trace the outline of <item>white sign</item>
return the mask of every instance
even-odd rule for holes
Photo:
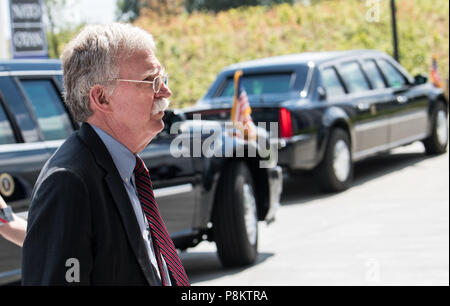
[[[48,57],[47,43],[46,38],[45,27],[43,23],[43,5],[42,0],[10,0],[11,32],[11,41],[13,58],[37,57],[44,58]]]

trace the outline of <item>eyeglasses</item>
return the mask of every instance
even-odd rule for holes
[[[161,89],[163,84],[168,88],[169,76],[166,72],[165,74],[161,74],[157,75],[153,81],[144,81],[146,80],[140,81],[136,80],[120,79],[116,79],[116,81],[127,82],[143,84],[153,84],[153,90],[155,94],[159,93]]]

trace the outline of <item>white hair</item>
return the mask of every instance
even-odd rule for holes
[[[90,25],[85,27],[72,41],[68,43],[63,52],[61,57],[63,69],[64,86],[65,90],[64,95],[64,99],[76,120],[82,122],[86,121],[93,113],[89,105],[89,93],[91,88],[95,85],[107,85],[109,81],[116,79],[119,75],[121,60],[143,50],[155,52],[156,48],[152,35],[141,29],[129,24],[113,23],[105,25]],[[109,93],[113,93],[110,87]]]

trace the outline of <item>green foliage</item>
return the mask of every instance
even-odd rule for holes
[[[141,4],[141,0],[118,0],[117,3],[117,18],[118,20],[127,21],[131,21],[131,22],[138,18],[140,16]]]
[[[393,55],[389,0],[380,2],[379,22],[369,22],[366,17],[370,8],[366,6],[366,1],[356,0],[309,0],[310,5],[298,4],[291,5],[286,3],[273,6],[263,6],[241,7],[218,13],[198,12],[171,15],[161,18],[154,15],[143,15],[134,23],[144,28],[154,36],[157,44],[157,56],[170,74],[170,86],[173,93],[171,107],[182,107],[191,105],[203,95],[220,70],[226,66],[236,62],[286,54],[314,51],[346,50],[353,49],[377,49]],[[433,53],[437,54],[440,72],[443,79],[448,79],[449,69],[449,0],[397,0],[399,43],[401,63],[412,75],[420,73],[428,75]],[[59,41],[57,54],[51,54],[58,58],[64,45],[78,32],[78,28],[72,30],[60,31],[57,35]]]
[[[65,45],[81,31],[85,24],[81,24],[73,28],[64,28],[60,30],[56,33],[49,31],[47,33],[48,50],[50,58],[59,58],[62,52]]]
[[[45,8],[48,21],[47,41],[49,57],[52,58],[59,58],[65,44],[66,44],[75,36],[84,25],[85,24],[80,24],[76,26],[72,25],[60,18],[61,14],[72,6],[75,0],[44,0]]]
[[[191,14],[186,13],[167,19],[148,18],[143,16],[136,21],[136,25],[141,26],[153,34],[157,43],[157,55],[170,74],[173,107],[182,107],[191,105],[203,95],[219,71],[226,66],[236,62],[286,54],[314,51],[346,50],[353,49],[377,49],[393,55],[389,1],[380,1],[379,22],[368,22],[366,1],[354,0],[310,1],[311,5],[295,4],[296,5],[282,4],[271,7],[261,6],[234,9],[216,14],[195,12]],[[433,53],[437,53],[441,77],[448,79],[449,53],[449,2],[445,0],[397,0],[399,44],[402,65],[412,74],[423,73],[428,76]]]
[[[134,22],[142,13],[149,15],[149,13],[159,16],[175,15],[180,13],[184,8],[185,0],[118,0],[117,5],[117,13],[116,11],[117,20],[124,22]]]
[[[55,34],[56,30],[55,17],[66,5],[66,0],[45,0],[44,2],[49,26],[49,30],[47,34],[48,46],[48,52],[50,57],[54,57],[58,54],[59,40],[59,36]]]

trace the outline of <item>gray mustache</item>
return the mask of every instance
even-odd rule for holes
[[[154,102],[152,112],[153,115],[155,115],[162,111],[165,111],[168,107],[170,103],[170,102],[168,99],[164,98],[160,99],[155,99]]]

